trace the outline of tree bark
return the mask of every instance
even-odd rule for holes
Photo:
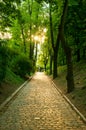
[[[67,42],[65,40],[64,35],[61,34],[61,41],[64,51],[66,55],[67,69],[67,77],[66,75],[67,83],[67,92],[69,93],[74,90],[74,82],[73,73],[73,69],[72,56],[71,48],[67,46]]]
[[[52,18],[51,10],[52,6],[50,1],[49,3],[49,17],[50,25],[50,29],[51,41],[52,47],[54,51],[54,40],[53,31]]]
[[[44,64],[44,67],[46,73],[46,64]]]
[[[54,51],[54,54],[53,61],[54,59],[53,63],[54,61],[53,68],[53,79],[54,79],[58,76],[57,71],[57,51]]]
[[[37,61],[37,57],[38,45],[39,44],[35,43],[35,61]]]
[[[52,66],[53,58],[52,54],[50,54],[50,76],[52,73]]]
[[[81,61],[80,60],[80,49],[77,49],[77,62]]]
[[[63,11],[62,17],[61,18],[60,31],[60,38],[62,46],[64,50],[66,56],[67,66],[67,91],[68,93],[72,91],[73,91],[74,87],[74,82],[73,73],[73,69],[72,56],[71,49],[68,45],[65,39],[64,34],[64,25],[67,12],[68,4],[68,0],[65,0]]]
[[[32,0],[30,4],[28,0],[28,12],[30,16],[30,25],[29,30],[30,28],[30,52],[29,57],[32,61],[33,59],[33,48],[31,34],[32,36],[32,12],[33,0]]]
[[[23,42],[24,46],[24,53],[26,53],[26,42],[24,32],[23,25],[21,25],[21,29]]]
[[[78,36],[76,39],[77,51],[76,52],[77,62],[79,62],[81,58],[79,57],[81,57],[80,54],[80,48],[78,48],[80,43],[78,42],[80,42]]]
[[[49,2],[49,9],[51,10],[49,10],[50,24],[50,30],[51,38],[51,42],[53,50],[53,79],[55,79],[58,75],[57,69],[58,71],[57,67],[57,63],[58,53],[60,38],[59,40],[59,35],[57,33],[57,38],[56,43],[55,45],[54,41],[53,31],[52,20],[51,8],[52,8],[51,2]]]

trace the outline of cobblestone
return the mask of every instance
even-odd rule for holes
[[[32,80],[32,81],[27,84],[19,93],[15,98],[9,105],[5,111],[0,115],[0,130],[86,130],[86,126],[80,118],[76,113],[70,106],[58,91],[53,87],[52,83],[47,76],[42,73],[36,73],[36,74]]]

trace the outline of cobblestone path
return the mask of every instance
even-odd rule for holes
[[[69,105],[64,99],[58,91],[53,86],[48,77],[46,76],[42,73],[36,73],[36,74],[32,80],[32,81],[27,84],[19,93],[15,98],[10,104],[6,111],[2,114],[0,116],[0,130],[86,130],[86,126],[82,121],[78,115],[72,109]]]

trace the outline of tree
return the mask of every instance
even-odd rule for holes
[[[29,16],[25,7],[24,4],[27,1],[14,0],[10,1],[10,0],[6,1],[2,1],[1,0],[0,5],[2,5],[0,9],[1,13],[1,17],[0,24],[1,22],[0,30],[1,28],[3,35],[5,31],[9,32],[9,36],[10,34],[11,36],[6,47],[7,47],[8,53],[7,62],[8,60],[8,66],[12,71],[15,71],[15,68],[18,73],[20,66],[21,68],[21,62],[24,62],[23,67],[26,68],[22,71],[25,71],[25,74],[27,70],[28,72],[28,69],[33,67],[34,69],[34,67],[31,60],[30,60],[28,55],[30,54],[27,55],[27,48],[29,51],[29,48],[27,44],[27,43],[29,40],[28,34],[29,32],[29,27],[28,29],[29,22],[29,18],[26,16]],[[15,67],[17,65],[15,64],[14,63],[15,63],[16,59],[19,64],[18,68]],[[13,64],[14,64],[14,70],[12,70],[13,66]],[[32,68],[30,72],[34,71],[33,70]],[[20,59],[19,59],[16,57],[20,57]],[[22,58],[26,58],[25,60]],[[23,2],[22,3],[22,4],[19,3]],[[23,54],[24,56],[24,57],[22,56]],[[28,56],[28,60],[27,58]],[[0,59],[2,59],[1,57]]]
[[[0,3],[0,8],[1,6],[0,11],[0,15],[1,13],[0,18],[1,16],[0,22],[0,26],[1,24],[0,29],[4,30],[6,26],[7,27],[10,27],[12,23],[13,22],[9,19],[11,18],[15,19],[17,15],[17,10],[18,12],[17,8],[17,4],[18,5],[22,2],[19,0],[11,0],[13,1],[9,0],[5,1],[7,0],[1,0]]]
[[[42,44],[41,47],[41,51],[40,55],[41,59],[40,61],[44,66],[45,71],[46,73],[46,68],[48,61],[49,53],[48,48],[48,44],[46,42]]]
[[[72,59],[71,50],[71,49],[68,45],[65,39],[64,34],[64,28],[65,20],[67,12],[68,4],[68,0],[65,0],[64,4],[63,11],[61,18],[60,26],[59,27],[59,31],[61,43],[63,48],[66,55],[67,67],[67,92],[69,92],[73,91],[74,87],[73,71]]]
[[[85,10],[86,2],[83,0],[84,1],[79,0],[78,1],[74,1],[76,2],[70,4],[68,11],[67,19],[66,22],[65,26],[65,30],[67,30],[66,33],[66,37],[69,41],[70,39],[71,44],[69,45],[71,46],[73,50],[73,55],[74,53],[73,57],[75,62],[77,61],[78,62],[82,59],[84,59],[86,54],[85,53],[86,49],[86,45],[85,42],[86,42],[85,38],[86,40],[85,35],[86,26],[85,21],[85,14],[86,16]]]
[[[49,11],[50,25],[50,30],[51,38],[51,42],[53,50],[53,64],[54,62],[53,67],[53,79],[57,77],[58,76],[57,72],[58,74],[57,69],[58,71],[57,66],[58,56],[58,52],[59,48],[60,40],[58,29],[57,28],[57,32],[55,33],[57,33],[56,37],[56,41],[54,38],[55,38],[53,30],[52,17],[52,3],[53,2],[49,1]],[[59,11],[60,11],[60,9],[62,5],[61,6],[60,4]],[[58,24],[59,20],[57,23]],[[62,4],[62,2],[60,3]],[[58,25],[56,26],[58,27]],[[60,13],[61,13],[62,12],[60,12]]]

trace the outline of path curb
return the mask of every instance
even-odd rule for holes
[[[86,119],[82,113],[74,106],[71,102],[62,92],[57,86],[54,82],[53,80],[52,82],[53,86],[56,88],[63,97],[69,104],[74,111],[78,114],[83,121],[85,123],[86,123]]]
[[[26,86],[26,85],[32,78],[32,77],[26,81],[16,90],[11,94],[12,95],[8,97],[0,106],[0,111],[12,100],[14,96],[16,96],[17,93],[25,86]]]

